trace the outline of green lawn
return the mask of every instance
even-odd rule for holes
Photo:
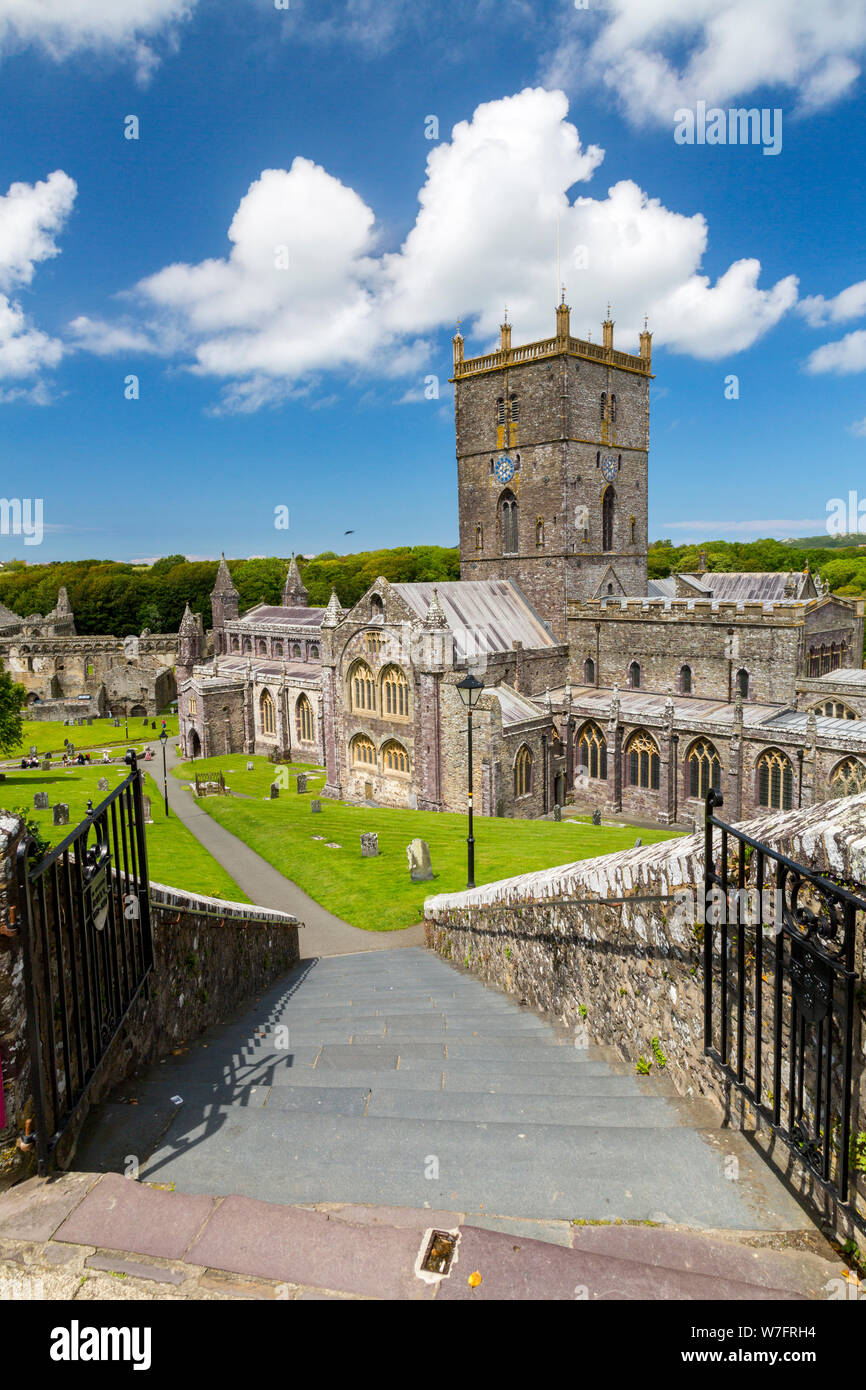
[[[54,769],[50,771],[12,771],[0,786],[0,803],[6,809],[17,810],[21,807],[52,845],[59,844],[86,814],[88,798],[97,806],[107,793],[98,791],[97,782],[104,775],[112,791],[129,769],[116,765],[76,767],[72,770]],[[159,882],[191,892],[242,902],[250,901],[219,863],[215,860],[176,816],[164,817],[161,783],[146,773],[144,788],[152,803],[153,823],[146,826],[150,878]],[[50,806],[64,801],[70,808],[69,828],[53,826],[51,810],[34,810],[34,795],[41,791],[48,791]]]
[[[275,801],[266,800],[268,787],[279,771],[264,758],[235,755],[182,764],[173,771],[180,779],[224,773],[227,787],[244,797],[208,797],[202,802],[208,813],[329,910],[359,928],[381,931],[400,929],[422,920],[425,896],[466,888],[466,819],[462,814],[367,808],[322,798],[322,814],[312,815],[309,805],[325,781],[322,769],[313,769],[312,792],[298,796],[293,778],[302,765],[288,767],[289,785]],[[551,822],[478,817],[476,821],[476,884],[633,847],[638,833],[645,844],[671,838],[671,832],[617,825],[597,827],[581,822]],[[409,878],[406,846],[416,836],[429,842],[434,878],[430,884],[412,884]],[[361,858],[359,836],[368,830],[379,833],[379,858]],[[254,762],[254,770],[246,771],[247,760]]]
[[[164,717],[169,737],[176,739],[178,735],[178,716],[166,714],[149,718],[145,723],[142,717],[128,718],[128,736],[121,717],[120,727],[115,727],[110,719],[94,719],[92,725],[66,725],[61,721],[23,721],[23,733],[20,747],[7,756],[20,758],[29,752],[31,745],[35,746],[40,754],[47,752],[62,756],[65,738],[74,744],[76,751],[99,749],[120,745],[138,747],[145,743],[158,739]],[[155,730],[150,726],[154,721],[157,725]]]

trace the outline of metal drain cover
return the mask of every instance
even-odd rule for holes
[[[446,1275],[449,1271],[456,1249],[459,1238],[458,1233],[434,1230],[431,1234],[424,1257],[421,1263],[421,1269],[425,1272],[440,1276]]]

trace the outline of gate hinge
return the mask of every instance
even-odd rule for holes
[[[33,1131],[33,1120],[28,1118],[25,1122],[25,1127],[24,1134],[18,1137],[17,1144],[18,1149],[26,1153],[35,1147],[36,1141],[36,1135]]]
[[[8,909],[8,924],[4,921],[0,923],[0,935],[7,937],[16,937],[19,931],[15,925],[16,913],[16,905],[10,905]]]

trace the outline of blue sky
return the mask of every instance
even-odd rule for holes
[[[507,302],[516,343],[551,333],[556,292],[556,231],[574,333],[596,337],[610,299],[620,347],[633,348],[645,312],[655,335],[650,472],[650,536],[682,540],[817,533],[831,498],[861,488],[866,437],[863,141],[866,8],[857,0],[766,0],[609,0],[608,5],[497,3],[402,6],[391,0],[274,4],[272,0],[77,0],[76,5],[0,0],[0,442],[5,496],[43,497],[46,534],[40,547],[0,534],[0,559],[242,555],[457,541],[450,339],[459,316],[470,353],[490,345]],[[782,110],[782,150],[773,156],[754,144],[677,144],[674,112],[698,104]],[[289,533],[273,527],[278,506],[289,507]],[[139,139],[125,139],[127,116],[139,119]],[[139,399],[124,398],[129,375],[139,378]],[[439,377],[439,399],[424,396],[429,376]],[[725,381],[738,376],[739,398],[726,399]]]

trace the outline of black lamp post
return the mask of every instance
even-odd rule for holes
[[[475,887],[474,876],[473,792],[472,715],[485,685],[470,672],[456,687],[467,711],[468,727],[468,833],[467,841],[468,863],[467,888]]]
[[[169,809],[167,793],[167,776],[166,753],[166,748],[168,736],[167,731],[164,727],[160,735],[160,740],[162,745],[163,759],[164,787],[164,804],[166,817],[169,817]]]

